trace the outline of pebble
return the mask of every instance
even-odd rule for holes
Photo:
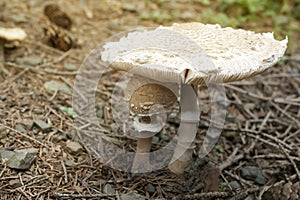
[[[68,71],[74,71],[78,70],[78,67],[76,65],[67,63],[68,64],[64,64],[64,69]]]
[[[11,180],[7,183],[13,188],[17,188],[21,186],[22,186],[22,185],[19,179],[14,179],[12,180]]]
[[[121,196],[121,200],[145,200],[145,197],[136,193],[132,192],[127,192],[129,193],[123,194]]]
[[[15,153],[14,151],[4,150],[6,149],[0,149],[0,159],[5,159],[9,160]]]
[[[20,124],[16,124],[18,125],[15,125],[15,129],[20,132],[22,133],[26,133],[27,132],[24,126]]]
[[[76,163],[72,160],[64,160],[64,163],[66,167],[72,167],[76,166]]]
[[[115,188],[114,190],[111,184],[106,184],[103,189],[103,192],[106,194],[110,195],[114,195],[116,193]]]
[[[17,14],[19,15],[11,15],[10,18],[16,23],[27,23],[28,21],[28,17],[27,19],[26,15],[22,14]]]
[[[14,155],[7,161],[7,166],[10,168],[16,169],[20,169],[24,170],[25,169],[29,169],[35,160],[38,152],[38,149],[34,148],[30,148],[28,149],[24,149],[15,151]]]
[[[119,30],[121,26],[120,25],[120,20],[118,19],[112,19],[114,20],[110,20],[108,24],[108,28],[111,30]]]
[[[52,127],[52,126],[41,120],[34,120],[34,125],[36,125],[42,132],[46,133],[51,131]]]
[[[43,59],[40,57],[24,57],[20,58],[20,57],[16,59],[16,63],[27,66],[35,66],[40,64],[43,63]]]
[[[241,188],[241,186],[239,182],[237,181],[232,181],[230,182],[229,183],[229,184],[233,190],[236,190]]]
[[[248,180],[251,180],[260,185],[264,185],[266,181],[264,175],[263,177],[262,170],[260,168],[253,166],[246,166],[242,168],[241,167],[240,173],[241,171],[241,177],[242,177]]]
[[[7,96],[5,95],[0,95],[0,99],[1,101],[5,101],[7,98]]]
[[[148,191],[151,195],[152,194],[156,191],[154,186],[150,183],[149,182],[145,188],[147,192]]]
[[[45,88],[50,92],[62,91],[65,92],[70,93],[71,91],[71,89],[64,83],[57,81],[51,80],[53,81],[49,81],[44,84]]]
[[[66,140],[68,139],[66,134],[59,132],[58,131],[55,135],[54,134],[52,138],[53,142],[57,143],[56,142],[64,141],[68,141]]]
[[[138,9],[137,8],[136,4],[132,3],[123,3],[122,5],[122,9],[130,12],[134,12]]]
[[[78,153],[83,150],[83,149],[82,145],[77,142],[76,142],[69,140],[66,142],[66,146],[67,150],[71,153],[75,153],[74,154]]]

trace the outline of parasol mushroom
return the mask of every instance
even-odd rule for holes
[[[221,83],[241,80],[263,72],[277,62],[283,55],[287,47],[287,39],[280,41],[275,40],[272,33],[256,33],[239,29],[227,28],[223,28],[218,25],[207,25],[200,23],[184,23],[182,24],[174,24],[169,27],[165,27],[161,26],[155,29],[130,32],[118,40],[105,43],[101,54],[101,59],[106,62],[110,63],[111,67],[118,70],[127,71],[134,74],[161,82],[171,83],[179,86],[180,90],[179,100],[181,104],[181,121],[183,122],[178,129],[178,141],[174,151],[173,157],[169,165],[169,169],[176,174],[183,174],[185,168],[188,164],[194,148],[193,142],[194,138],[193,132],[197,132],[200,113],[198,109],[197,101],[195,97],[197,94],[192,92],[191,88],[195,88],[194,91],[197,92],[197,86],[216,82]],[[132,93],[128,106],[131,107],[131,111],[138,115],[138,123],[135,123],[135,128],[141,132],[153,132],[158,131],[151,125],[155,124],[156,120],[149,120],[149,116],[143,116],[143,110],[138,107],[146,108],[146,115],[153,104],[161,104],[165,109],[178,100],[172,94],[167,88],[151,84],[145,84]],[[151,139],[138,138],[138,152],[150,151]],[[147,94],[145,98],[139,98],[142,92]],[[147,128],[139,130],[142,125]],[[133,79],[129,84],[135,84]],[[134,161],[138,160],[141,156],[138,156]]]
[[[17,28],[6,28],[0,27],[0,73],[3,67],[4,59],[4,44],[7,42],[16,41],[20,41],[24,40],[27,36],[27,35],[23,29]]]

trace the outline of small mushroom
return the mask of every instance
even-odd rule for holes
[[[199,117],[199,110],[196,97],[197,93],[197,86],[199,86],[217,82],[222,83],[235,81],[250,77],[263,72],[278,62],[284,54],[287,47],[287,39],[281,41],[275,40],[272,33],[256,33],[240,29],[227,28],[223,28],[219,25],[207,25],[200,23],[184,23],[182,24],[174,24],[169,27],[161,26],[155,29],[133,31],[120,38],[104,44],[101,54],[101,58],[104,62],[108,62],[115,69],[129,72],[143,77],[170,84],[179,85],[180,91],[179,99],[181,107],[181,123],[178,131],[177,142],[169,167],[171,171],[179,175],[183,174],[186,167],[189,163],[194,147],[193,141],[194,139],[193,132],[197,132]],[[166,88],[151,84],[145,84],[133,93],[128,105],[132,112],[140,115],[148,113],[147,101],[160,104],[166,108],[177,100],[170,93]],[[137,129],[145,128],[139,132],[152,132],[156,131],[155,120],[149,120],[149,116],[141,116],[139,121],[135,125]],[[139,140],[146,148],[142,149],[138,141],[138,152],[150,151],[149,140],[145,141]],[[191,89],[195,87],[195,92]],[[132,82],[128,84],[134,84],[133,80]],[[141,126],[147,124],[147,126]]]
[[[129,104],[129,111],[133,114],[134,118],[134,126],[137,130],[139,134],[137,141],[137,153],[147,153],[150,151],[151,147],[152,136],[160,131],[162,127],[163,119],[162,113],[163,114],[168,111],[177,100],[177,97],[170,88],[157,83],[153,82],[146,83],[134,90],[130,97]],[[134,160],[132,165],[132,169],[137,169],[146,165],[149,164],[149,158],[141,154],[137,154]],[[136,76],[130,84],[138,82],[137,78]]]
[[[2,71],[4,60],[5,62],[4,55],[4,46],[6,42],[16,41],[20,41],[24,40],[27,36],[27,35],[23,29],[19,28],[6,28],[0,27],[0,72]]]

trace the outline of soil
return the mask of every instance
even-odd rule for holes
[[[286,55],[285,59],[271,69],[253,78],[224,85],[228,102],[222,105],[227,111],[226,121],[221,136],[212,151],[202,159],[197,156],[210,122],[211,112],[209,91],[205,88],[199,88],[199,100],[201,108],[201,116],[193,159],[183,176],[179,177],[169,171],[167,167],[156,171],[142,174],[135,174],[116,170],[104,164],[87,150],[80,140],[77,134],[72,107],[72,91],[77,72],[85,58],[92,50],[115,34],[135,28],[172,24],[174,19],[160,16],[148,18],[142,16],[161,7],[160,1],[97,1],[87,0],[51,1],[60,7],[59,16],[71,19],[71,25],[67,24],[64,28],[55,25],[44,13],[44,8],[49,2],[38,0],[9,1],[5,0],[0,3],[0,26],[23,28],[29,36],[25,41],[6,44],[5,52],[5,63],[0,75],[0,133],[0,149],[11,150],[38,148],[38,155],[29,169],[18,170],[7,167],[7,159],[0,160],[0,199],[162,199],[300,199],[300,193],[300,136],[300,54],[296,52],[291,55]],[[100,80],[96,97],[98,104],[96,108],[99,121],[111,142],[122,148],[134,151],[137,142],[130,137],[126,137],[112,118],[110,95],[120,73],[112,71],[110,76],[105,76]],[[162,9],[171,9],[184,14],[177,18],[175,22],[186,22],[193,21],[202,8],[195,0],[187,9],[186,1],[175,1]],[[166,145],[176,134],[180,121],[176,117],[169,120],[161,133],[156,136],[152,151]],[[63,89],[52,91],[44,85],[53,80],[65,85]],[[32,125],[35,120],[41,120],[52,127],[50,131]],[[174,112],[179,110],[178,105],[174,105]],[[16,125],[21,125],[24,129],[20,130]],[[273,29],[264,27],[260,29]]]

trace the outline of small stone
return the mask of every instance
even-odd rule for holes
[[[26,133],[27,132],[24,126],[20,124],[17,124],[15,127],[16,130],[22,133]]]
[[[118,19],[112,19],[114,20],[110,20],[108,24],[108,29],[113,30],[119,30],[121,26],[120,25],[120,20]]]
[[[68,139],[66,134],[59,132],[57,133],[55,135],[54,134],[52,138],[53,142],[56,142],[54,143],[62,141],[67,141],[67,139]]]
[[[72,160],[64,160],[64,163],[66,167],[72,167],[76,166],[76,163]]]
[[[35,160],[38,152],[38,149],[34,148],[30,148],[28,149],[24,149],[15,151],[15,153],[7,162],[7,166],[10,168],[16,169],[20,169],[24,170],[25,169],[29,169]]]
[[[66,143],[66,147],[67,149],[70,153],[74,153],[74,154],[78,153],[83,150],[83,149],[82,145],[77,142],[74,142],[70,140],[69,139]]]
[[[17,188],[21,186],[22,186],[22,185],[19,179],[14,179],[12,180],[11,180],[7,183],[13,188]]]
[[[145,200],[145,197],[136,193],[132,192],[127,192],[129,193],[123,194],[121,196],[121,200]]]
[[[157,136],[153,136],[152,141],[152,143],[157,144],[159,143],[160,138]]]
[[[51,125],[47,124],[47,123],[41,120],[35,120],[34,122],[34,126],[35,124],[41,131],[45,133],[50,132],[52,128]]]
[[[137,8],[136,4],[132,3],[123,3],[122,5],[122,9],[130,12],[134,12],[138,9]]]
[[[16,63],[21,64],[27,66],[35,66],[41,64],[43,61],[44,60],[40,57],[24,57],[22,58],[18,58],[16,59]]]
[[[241,188],[241,186],[238,181],[231,181],[229,184],[233,190],[236,190]]]
[[[0,95],[0,99],[1,101],[5,101],[7,98],[7,96],[5,95]]]
[[[9,160],[15,153],[14,151],[4,150],[5,149],[0,149],[0,159],[5,159]]]
[[[185,20],[189,19],[193,19],[194,18],[194,14],[188,11],[184,11],[186,12],[183,12],[180,16],[181,19],[185,19]]]
[[[106,184],[103,189],[103,192],[106,194],[110,195],[114,195],[116,193],[115,189],[112,188],[112,185],[108,184]]]
[[[24,23],[28,22],[28,20],[26,16],[27,15],[21,14],[17,14],[19,15],[11,15],[10,18],[16,23]]]
[[[150,183],[149,182],[145,188],[146,190],[147,191],[151,194],[153,194],[156,190],[154,186]]]
[[[266,181],[265,180],[264,175],[263,177],[262,170],[260,168],[253,166],[246,166],[242,168],[241,169],[241,177],[242,177],[248,180],[251,180],[260,185],[264,185]]]
[[[69,93],[71,92],[71,89],[64,83],[57,81],[52,80],[54,81],[49,81],[44,84],[45,88],[49,91],[52,92],[61,91]]]
[[[68,71],[74,71],[78,70],[78,67],[76,65],[67,63],[68,64],[64,64],[64,69]]]
[[[8,136],[11,137],[15,137],[15,133],[10,131],[9,133],[8,131]]]

